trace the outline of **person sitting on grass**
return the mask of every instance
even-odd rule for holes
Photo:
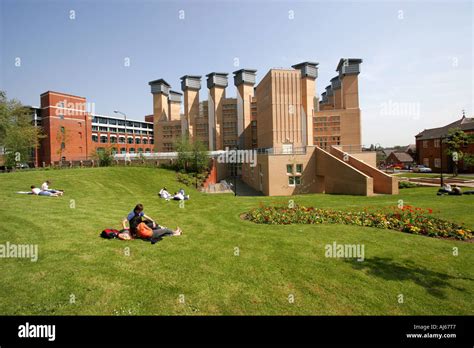
[[[166,187],[163,187],[159,192],[160,199],[161,198],[165,198],[163,199],[170,200],[172,198],[171,194],[168,192]]]
[[[451,185],[447,183],[445,183],[438,191],[437,195],[449,194],[453,192]]]
[[[123,229],[126,229],[127,221],[129,225],[130,236],[133,238],[139,238],[147,240],[150,240],[153,244],[160,240],[165,236],[177,236],[182,234],[182,230],[178,227],[174,230],[168,229],[168,228],[157,225],[153,219],[144,214],[144,208],[142,204],[137,204],[135,207],[122,222]]]
[[[48,191],[44,191],[34,185],[31,185],[31,190],[32,194],[37,195],[44,196],[57,197],[62,195],[62,193],[61,192],[57,193],[50,192]]]
[[[55,193],[59,193],[63,194],[64,192],[65,191],[61,190],[50,189],[49,186],[52,183],[48,180],[46,180],[41,186],[41,190],[44,191]]]

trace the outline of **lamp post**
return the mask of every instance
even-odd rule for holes
[[[237,195],[237,182],[238,166],[237,159],[235,164],[234,162],[234,165],[234,197],[238,196]],[[239,148],[237,144],[236,149],[236,160],[238,157],[238,150]]]
[[[443,140],[445,139],[442,135],[440,138],[440,186],[443,187],[444,185],[443,168]]]
[[[125,148],[126,152],[125,156],[128,152],[128,141],[127,124],[127,118],[126,114],[120,111],[116,110],[114,110],[114,114],[115,113],[122,115],[124,117],[125,127]]]

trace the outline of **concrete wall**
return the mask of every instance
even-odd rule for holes
[[[330,153],[339,159],[343,160],[346,154],[347,163],[361,172],[369,176],[373,179],[373,190],[375,193],[392,194],[399,194],[398,182],[398,178],[389,175],[383,172],[352,156],[352,154],[348,154],[334,147],[331,146]]]
[[[374,191],[372,178],[366,175],[328,152],[316,147],[315,150],[316,169],[315,173],[319,180],[319,190],[325,190],[322,192],[333,194],[346,194],[370,196]]]
[[[376,162],[376,152],[374,151],[365,151],[363,152],[358,152],[350,153],[351,156],[367,164],[368,165],[376,168],[377,167]]]

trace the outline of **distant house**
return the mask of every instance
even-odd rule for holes
[[[464,116],[462,118],[445,126],[431,129],[426,129],[415,136],[416,140],[417,162],[431,168],[435,172],[440,172],[441,166],[442,166],[444,172],[453,172],[453,162],[450,156],[447,155],[441,140],[447,136],[450,129],[457,128],[461,129],[467,134],[474,134],[474,118],[468,118]],[[474,173],[474,167],[465,165],[461,159],[458,164],[458,168],[459,172]],[[474,144],[470,144],[463,149],[463,153],[474,155]]]
[[[413,157],[409,154],[405,152],[391,152],[390,154],[385,161],[387,165],[397,164],[401,164],[405,167],[410,167],[414,162],[414,161]]]
[[[409,144],[405,149],[405,153],[409,154],[414,160],[416,157],[416,144]]]

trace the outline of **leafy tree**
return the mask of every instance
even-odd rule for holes
[[[177,163],[177,169],[186,172],[195,172],[200,173],[206,170],[208,166],[209,160],[207,150],[202,142],[198,140],[191,142],[187,137],[183,137],[175,142],[175,149],[178,154]]]
[[[177,165],[176,163],[177,167],[178,170],[182,170],[185,172],[187,172],[192,159],[192,145],[189,140],[188,137],[182,137],[175,142],[175,147],[177,154],[178,152]]]
[[[61,127],[58,131],[56,135],[56,142],[57,140],[59,146],[58,147],[57,154],[59,155],[60,161],[62,164],[62,160],[65,149],[70,138],[66,128],[65,127]]]
[[[453,168],[453,176],[458,176],[458,161],[463,160],[467,163],[472,163],[472,156],[463,152],[463,148],[467,147],[471,143],[473,142],[473,137],[467,134],[459,128],[453,128],[448,131],[448,134],[444,142],[447,146],[446,152],[453,160],[454,165]]]
[[[45,137],[41,134],[41,130],[32,123],[32,115],[31,111],[28,107],[24,106],[17,100],[8,100],[5,92],[0,90],[0,147],[5,148],[5,165],[12,168],[18,162],[30,162],[32,149],[38,146],[40,138]]]
[[[114,158],[114,151],[112,147],[107,147],[103,148],[97,148],[93,154],[92,153],[92,158],[98,162],[99,166],[105,166],[103,167],[109,166],[111,165]]]
[[[193,142],[192,151],[192,170],[197,173],[202,173],[207,170],[209,165],[209,161],[208,152],[205,146],[201,141],[197,140]]]

